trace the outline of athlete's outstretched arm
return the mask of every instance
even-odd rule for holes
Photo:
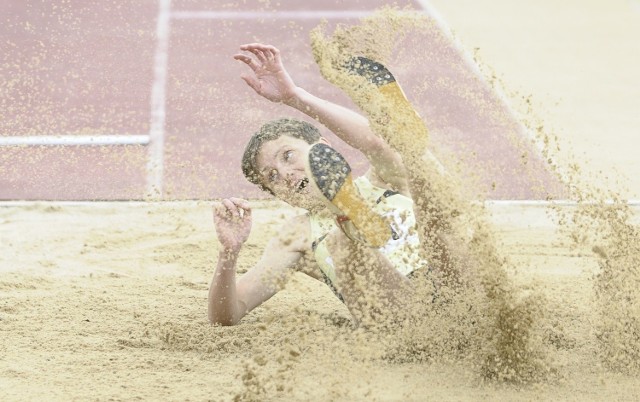
[[[273,46],[256,43],[239,47],[244,53],[235,54],[234,58],[245,63],[251,69],[251,73],[242,75],[243,80],[260,95],[271,101],[286,104],[304,113],[320,122],[348,144],[362,152],[369,160],[377,177],[398,191],[408,192],[405,169],[399,154],[371,130],[367,118],[349,109],[317,97],[296,85],[284,67],[279,50]],[[249,56],[246,52],[254,56]]]
[[[289,240],[287,236],[292,236],[291,232],[299,229],[303,222],[291,221],[270,241],[258,263],[238,280],[236,278],[237,261],[242,246],[249,236],[252,224],[251,209],[247,201],[237,198],[231,198],[214,207],[214,223],[221,246],[216,269],[210,286],[208,300],[208,317],[211,324],[235,325],[250,311],[267,300],[277,292],[287,276],[287,272],[300,260],[302,253],[295,250],[296,243]]]

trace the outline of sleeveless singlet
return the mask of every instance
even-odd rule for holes
[[[413,210],[413,202],[410,198],[389,190],[374,186],[366,177],[362,176],[354,180],[354,182],[364,199],[370,202],[372,209],[382,215],[387,217],[396,235],[379,249],[391,262],[399,272],[406,276],[416,270],[427,267],[427,262],[418,255],[418,248],[420,244],[415,227],[416,222]],[[334,285],[336,277],[335,268],[330,254],[323,240],[329,232],[338,227],[333,217],[319,217],[309,213],[312,237],[314,240],[312,246],[315,258],[323,274],[325,281],[337,295]]]

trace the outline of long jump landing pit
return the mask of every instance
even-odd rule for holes
[[[306,116],[257,97],[239,77],[241,66],[231,59],[241,43],[260,41],[280,47],[286,66],[298,85],[321,97],[355,109],[349,98],[321,78],[309,47],[309,31],[326,19],[330,28],[339,23],[356,24],[386,2],[348,3],[332,1],[319,4],[288,1],[214,7],[207,1],[166,1],[124,4],[69,2],[58,8],[28,2],[3,5],[12,22],[2,28],[11,45],[3,56],[5,73],[14,79],[0,94],[11,105],[0,129],[3,151],[0,163],[0,199],[48,199],[52,200],[143,199],[150,193],[165,199],[200,199],[230,197],[260,198],[266,197],[243,178],[239,168],[240,155],[249,137],[264,122],[287,115],[309,120]],[[427,16],[427,28],[399,43],[389,65],[430,129],[432,150],[450,172],[458,172],[465,185],[488,199],[542,199],[563,197],[563,187],[550,171],[533,137],[509,108],[504,98],[491,89],[475,64],[425,2],[402,1],[398,7],[411,7],[416,13]],[[323,133],[351,160],[357,172],[365,169],[363,159],[325,129]],[[92,145],[44,145],[49,135]],[[113,138],[122,145],[99,145],[106,138]],[[21,142],[35,145],[16,147]]]
[[[231,328],[212,327],[206,320],[207,292],[219,246],[214,234],[209,202],[5,202],[0,209],[0,357],[0,400],[133,400],[401,400],[639,400],[640,384],[636,377],[607,371],[599,357],[592,278],[598,271],[597,259],[588,248],[574,248],[558,231],[552,212],[541,203],[487,203],[500,254],[516,262],[507,275],[521,286],[537,283],[549,303],[541,337],[552,359],[550,380],[521,386],[481,381],[473,359],[458,359],[455,350],[432,359],[418,332],[399,355],[382,357],[377,353],[385,345],[362,342],[366,337],[350,327],[348,311],[324,285],[297,274],[282,292]],[[164,135],[163,198],[213,198],[230,195],[259,196],[239,175],[239,152],[252,130],[265,120],[280,116],[282,109],[255,97],[237,77],[236,66],[225,62],[245,37],[275,43],[291,57],[288,66],[301,85],[321,96],[349,105],[349,101],[321,80],[308,50],[306,30],[316,25],[318,13],[306,13],[304,3],[260,3],[260,9],[210,11],[210,4],[202,1],[162,1],[172,6],[158,19],[156,2],[91,5],[116,14],[115,20],[126,20],[144,48],[123,52],[122,41],[105,39],[100,48],[110,50],[104,59],[123,68],[118,77],[125,78],[143,64],[140,80],[123,80],[132,92],[123,109],[118,97],[99,97],[96,104],[105,108],[102,121],[90,106],[82,110],[81,126],[74,126],[68,115],[51,114],[50,103],[43,104],[37,126],[24,119],[17,126],[36,136],[44,126],[68,130],[71,135]],[[452,171],[462,159],[474,185],[491,198],[544,198],[557,185],[520,123],[466,61],[445,32],[437,31],[447,47],[426,49],[431,60],[450,60],[426,75],[419,60],[407,54],[422,38],[408,38],[408,47],[397,51],[392,67],[432,129],[434,151]],[[146,144],[103,147],[12,148],[12,158],[3,160],[3,187],[8,199],[142,199],[148,187]],[[275,202],[256,200],[253,232],[241,254],[240,274],[255,263],[274,231],[296,211]],[[354,22],[371,7],[355,4],[350,12],[342,13],[347,5],[328,2],[335,10],[325,14]],[[460,62],[466,80],[461,94],[450,65]],[[158,30],[169,38],[164,56],[153,35]],[[80,1],[70,4],[98,20],[106,14],[93,13]],[[129,110],[131,119],[111,120],[116,110]],[[274,8],[282,11],[289,6],[286,20],[271,18]],[[107,80],[90,83],[93,89],[119,80],[97,74]],[[152,72],[165,61],[166,82]],[[81,102],[84,92],[66,88]],[[478,105],[495,105],[476,116]],[[570,211],[576,206],[562,205],[554,211]],[[80,23],[84,29],[90,37],[92,24]],[[633,223],[638,225],[638,209],[633,207]],[[65,72],[57,82],[70,82]],[[159,30],[160,21],[171,22]]]
[[[361,335],[349,328],[349,313],[324,284],[297,274],[283,291],[244,318],[240,325],[232,327],[211,327],[206,318],[207,291],[218,251],[208,203],[107,203],[84,204],[38,203],[0,208],[0,331],[0,398],[4,401],[33,400],[230,400],[239,395],[247,396],[258,386],[265,388],[265,400],[366,400],[413,401],[436,400],[637,400],[640,394],[638,377],[615,374],[603,368],[597,354],[592,278],[599,268],[590,250],[568,248],[545,206],[488,205],[501,254],[517,262],[518,270],[508,273],[518,284],[538,283],[548,304],[545,339],[560,379],[517,388],[502,383],[480,382],[476,368],[465,359],[447,358],[432,361],[417,349],[415,361],[395,362],[372,357],[367,345],[358,344]],[[252,265],[281,222],[295,212],[271,202],[255,203],[253,232],[241,255],[241,271]],[[634,222],[638,223],[640,212],[636,206]],[[351,334],[340,339],[340,332]]]

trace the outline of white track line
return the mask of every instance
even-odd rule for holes
[[[76,135],[44,135],[40,136],[22,136],[0,137],[0,146],[94,146],[117,145],[145,145],[149,143],[149,135],[100,135],[96,136]]]
[[[156,29],[156,44],[154,60],[154,73],[151,96],[150,131],[149,135],[150,139],[147,166],[147,197],[158,198],[162,196],[163,188],[164,164],[164,152],[166,109],[166,90],[169,36],[170,30],[170,14],[171,0],[159,0],[159,6]]]
[[[178,201],[133,201],[129,200],[103,201],[58,201],[36,200],[15,200],[11,201],[0,201],[0,208],[19,207],[54,206],[55,207],[78,207],[107,208],[125,205],[129,207],[173,206],[179,206],[196,207],[199,205],[211,205],[205,201],[196,201],[192,200]]]
[[[279,20],[285,19],[300,20],[339,19],[361,18],[372,14],[373,11],[360,10],[344,11],[325,10],[309,11],[213,11],[192,11],[185,10],[181,11],[175,11],[171,12],[171,18],[179,20],[196,19],[221,20],[260,20],[264,19]]]
[[[573,207],[587,205],[597,205],[601,202],[593,202],[589,201],[579,202],[572,200],[487,200],[483,202],[487,206],[527,206],[532,207],[537,206],[541,207],[564,206]],[[625,204],[635,207],[640,207],[640,200],[635,199],[631,199],[620,203]],[[613,200],[605,200],[604,205],[613,205],[615,204]]]

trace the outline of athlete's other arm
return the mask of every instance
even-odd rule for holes
[[[247,201],[237,198],[231,198],[214,207],[214,225],[221,245],[216,269],[210,286],[208,298],[208,319],[212,324],[235,325],[249,312],[275,294],[286,279],[290,270],[301,258],[302,252],[297,249],[300,242],[290,240],[301,236],[296,231],[304,227],[303,218],[295,218],[289,222],[270,240],[259,261],[236,281],[237,260],[242,246],[248,238],[252,226],[251,209]]]
[[[409,195],[405,169],[400,155],[370,129],[368,120],[363,116],[349,109],[317,97],[296,85],[284,67],[279,50],[273,46],[255,43],[241,46],[241,50],[253,53],[255,59],[244,54],[236,54],[234,58],[243,62],[251,68],[253,74],[242,74],[243,80],[260,95],[273,102],[283,103],[296,109],[317,120],[325,126],[348,144],[362,152],[371,163],[373,179],[378,179],[395,190]]]

